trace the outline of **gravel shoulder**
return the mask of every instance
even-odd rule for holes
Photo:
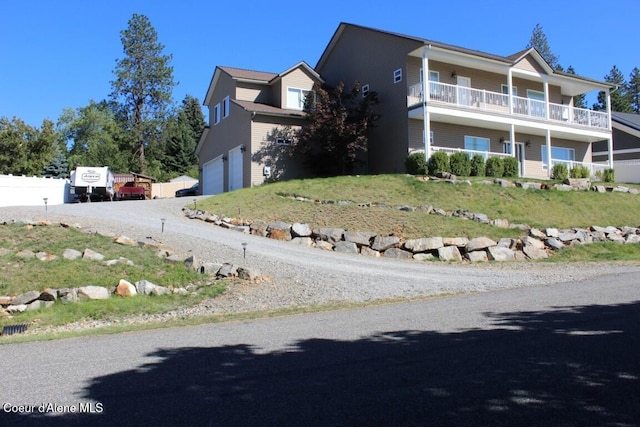
[[[154,200],[101,203],[71,204],[45,207],[0,207],[0,222],[48,220],[78,225],[85,229],[109,232],[130,237],[140,241],[161,241],[172,246],[184,256],[193,255],[200,260],[214,262],[228,262],[257,268],[266,279],[257,282],[234,285],[222,296],[205,301],[199,305],[163,315],[126,319],[126,322],[154,321],[203,315],[275,310],[284,308],[337,303],[365,303],[381,300],[419,298],[447,294],[488,291],[529,286],[544,286],[577,281],[596,276],[619,274],[625,272],[640,272],[639,265],[608,263],[574,263],[566,264],[529,262],[491,263],[478,265],[407,261],[369,258],[364,256],[340,254],[244,234],[186,218],[180,209],[192,199],[161,199]],[[247,243],[246,259],[243,258],[242,243]],[[166,219],[163,233],[161,218]]]

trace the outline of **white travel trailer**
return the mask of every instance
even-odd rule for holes
[[[71,174],[71,181],[70,194],[74,196],[76,201],[84,202],[89,201],[103,201],[107,200],[112,201],[114,197],[114,176],[108,167],[77,167]]]

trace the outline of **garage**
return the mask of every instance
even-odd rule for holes
[[[213,160],[203,165],[203,176],[202,180],[203,182],[202,195],[210,195],[222,193],[224,190],[224,166],[222,156],[220,156]]]
[[[232,191],[243,188],[243,157],[242,146],[239,146],[230,151],[229,152],[229,191]]]

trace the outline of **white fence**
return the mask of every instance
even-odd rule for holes
[[[66,179],[47,178],[6,175],[0,175],[0,207],[11,206],[45,206],[45,197],[47,205],[59,205],[69,201],[69,191],[70,181]]]
[[[640,183],[640,160],[614,161],[615,179],[616,182],[625,183]]]

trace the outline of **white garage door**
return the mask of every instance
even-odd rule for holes
[[[229,191],[243,188],[243,155],[241,147],[237,147],[229,152]]]
[[[203,167],[203,189],[202,194],[207,195],[218,194],[224,192],[224,168],[222,156],[221,156],[207,163]]]

